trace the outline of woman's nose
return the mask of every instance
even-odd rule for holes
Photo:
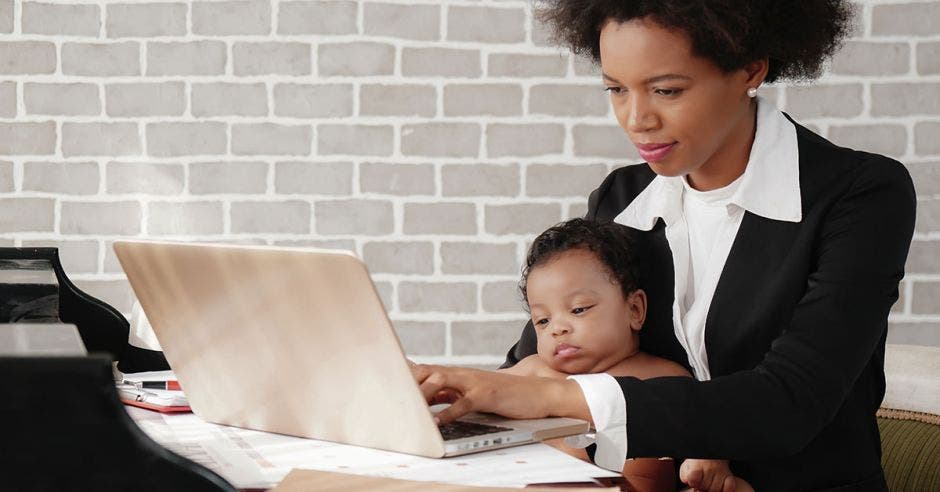
[[[658,124],[658,119],[655,113],[646,100],[642,97],[633,96],[624,104],[622,110],[624,113],[621,120],[623,128],[628,134],[647,132],[656,128]]]

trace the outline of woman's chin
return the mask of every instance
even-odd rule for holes
[[[688,174],[688,170],[683,166],[678,165],[668,160],[647,163],[650,167],[657,175],[665,177],[670,177],[683,176]]]

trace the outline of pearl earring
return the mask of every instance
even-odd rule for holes
[[[748,97],[752,98],[756,97],[757,93],[757,88],[752,87],[747,89],[747,93]]]

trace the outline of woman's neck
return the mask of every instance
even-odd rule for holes
[[[700,191],[708,191],[724,187],[731,183],[743,174],[747,166],[756,133],[757,101],[751,100],[740,119],[740,123],[734,128],[725,142],[704,164],[688,174],[686,178],[689,185],[694,189]]]

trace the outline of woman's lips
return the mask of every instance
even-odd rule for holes
[[[569,358],[574,356],[581,348],[563,343],[556,346],[555,351],[555,356],[561,358]]]
[[[671,142],[673,143],[657,144],[635,144],[639,154],[646,162],[657,162],[665,158],[665,157],[675,146],[678,142]]]

